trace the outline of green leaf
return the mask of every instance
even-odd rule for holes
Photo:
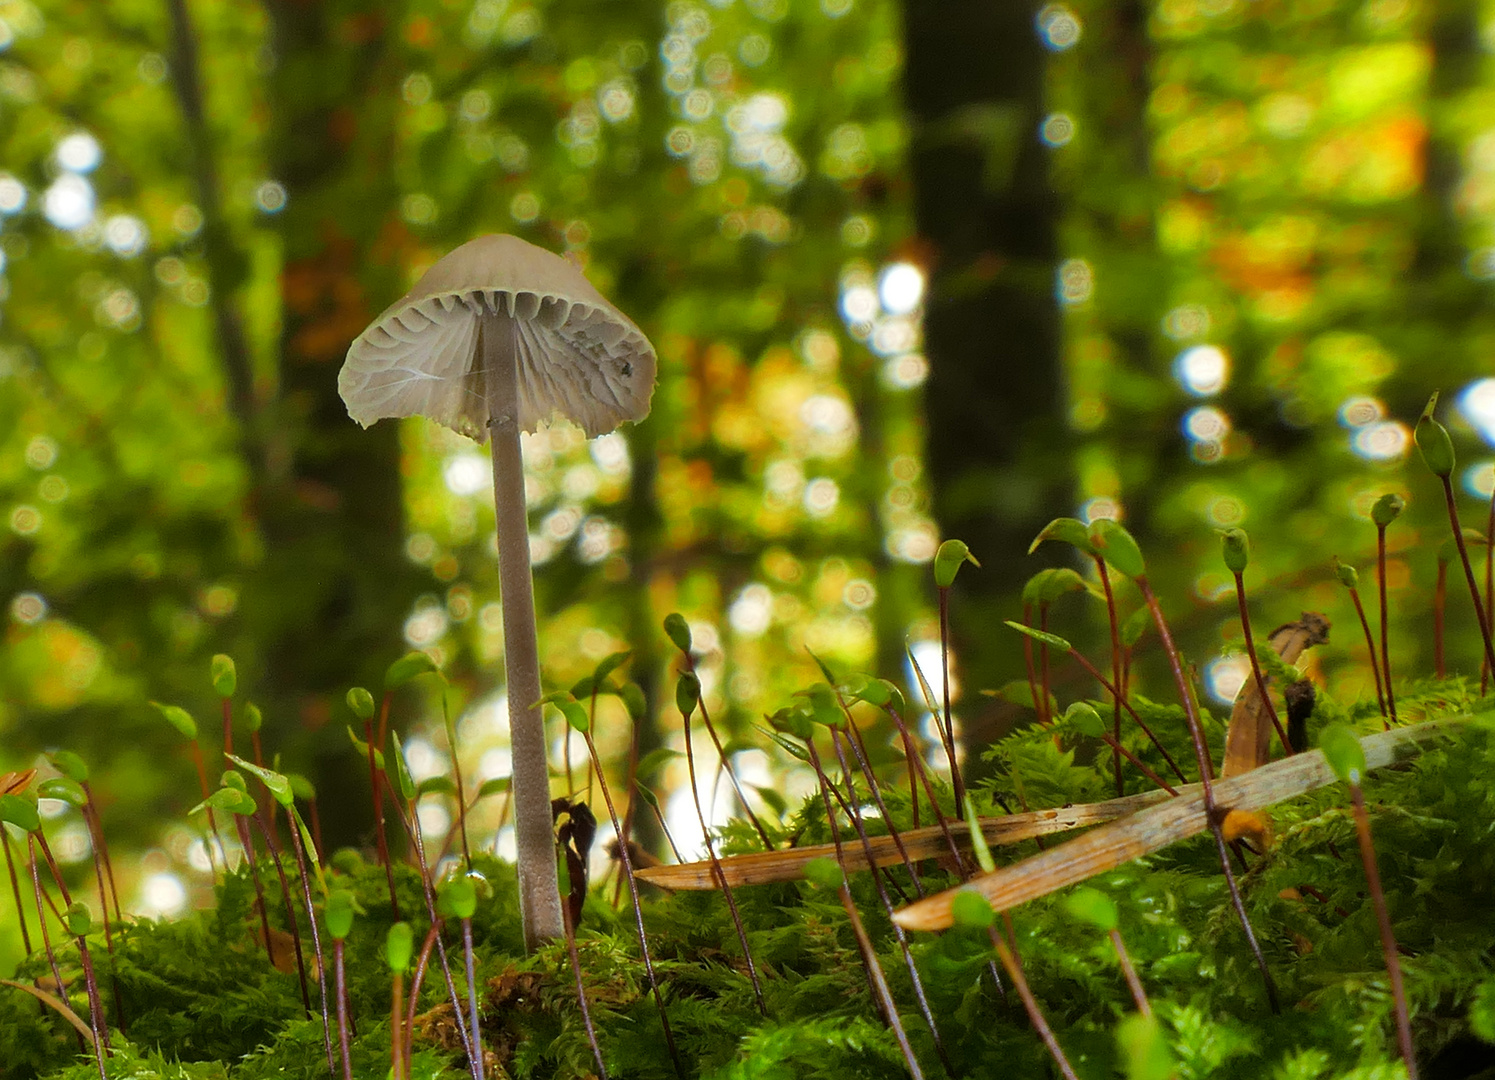
[[[787,753],[806,764],[810,763],[810,757],[804,746],[776,732],[758,725],[754,725],[772,741]],[[806,735],[802,737],[808,738],[811,730],[808,719],[804,719]],[[780,713],[789,714],[791,710],[780,710]],[[777,714],[769,720],[777,722]]]
[[[839,889],[845,879],[841,868],[834,858],[822,856],[807,861],[803,867],[803,876],[816,887],[828,889]]]
[[[782,819],[787,810],[787,802],[782,794],[776,788],[754,785],[750,785],[763,801]]]
[[[1006,620],[1005,625],[1033,639],[1067,653],[1072,647],[1066,639],[1012,620]]]
[[[590,731],[591,723],[586,707],[574,700],[556,703],[569,727],[577,732],[586,733]]]
[[[1357,588],[1359,576],[1355,568],[1342,562],[1336,556],[1334,563],[1339,580],[1346,588],[1353,589]]]
[[[626,662],[631,656],[631,650],[625,650],[612,653],[599,662],[593,673],[593,678],[599,686],[605,681],[608,676]]]
[[[369,744],[358,736],[351,725],[345,729],[350,740],[360,756],[367,760],[369,753]],[[381,751],[374,749],[373,756],[376,768],[382,771],[385,769],[385,761]]]
[[[680,613],[670,613],[663,621],[663,629],[667,636],[680,652],[689,656],[692,645],[692,638],[688,623]]]
[[[636,779],[635,786],[640,795],[649,806],[657,813],[661,813],[661,808],[657,797],[652,790]]]
[[[221,774],[220,784],[247,793],[247,783],[241,773],[236,770],[228,769]]]
[[[1115,901],[1095,888],[1081,887],[1076,889],[1063,899],[1064,906],[1071,916],[1107,932],[1117,928],[1119,924],[1119,911]]]
[[[358,719],[366,721],[370,720],[374,717],[376,709],[374,698],[370,691],[363,687],[356,686],[349,689],[346,695],[345,700],[350,710]]]
[[[232,754],[227,754],[228,759],[242,769],[259,778],[276,801],[282,806],[289,807],[293,804],[294,796],[290,781],[285,775],[252,763]]]
[[[258,706],[251,702],[246,702],[243,706],[241,714],[243,725],[246,731],[251,734],[258,732],[262,728],[263,718],[262,713]]]
[[[845,691],[853,700],[866,702],[876,707],[886,707],[891,701],[892,683],[861,673],[855,673],[848,678],[844,685]]]
[[[1145,563],[1137,542],[1121,524],[1111,519],[1101,518],[1091,523],[1088,531],[1093,549],[1122,574],[1135,580],[1145,576]]]
[[[665,762],[683,756],[683,752],[667,747],[659,747],[640,757],[635,774],[642,777],[653,776]]]
[[[681,674],[677,682],[675,695],[677,708],[685,718],[689,719],[699,704],[700,696],[700,682],[694,672],[686,671]]]
[[[1488,1043],[1495,1043],[1495,977],[1488,977],[1476,987],[1468,1014],[1471,1031],[1479,1038]]]
[[[1172,1054],[1156,1016],[1139,1014],[1128,1015],[1117,1025],[1116,1034],[1121,1053],[1124,1070],[1128,1080],[1169,1080],[1174,1070]]]
[[[1095,550],[1088,531],[1084,523],[1074,518],[1057,518],[1049,523],[1035,538],[1027,552],[1031,555],[1044,541],[1053,540],[1070,544],[1086,554],[1093,554]]]
[[[253,815],[257,809],[255,802],[247,793],[231,786],[225,786],[216,790],[205,800],[199,803],[188,811],[189,816],[202,812],[208,809],[219,810],[244,816]]]
[[[1024,586],[1021,599],[1024,604],[1045,605],[1051,604],[1064,595],[1073,592],[1093,592],[1092,587],[1073,569],[1065,567],[1045,569],[1033,575]]]
[[[1239,574],[1245,571],[1249,563],[1249,539],[1245,531],[1239,528],[1232,527],[1218,531],[1221,538],[1222,556],[1226,566],[1232,573]]]
[[[457,788],[453,780],[446,776],[438,775],[425,778],[419,782],[416,789],[417,797],[422,797],[429,794],[437,793],[456,798]]]
[[[410,774],[409,769],[398,734],[391,730],[392,750],[396,787],[402,798],[408,802],[416,796],[416,786]]]
[[[630,682],[622,685],[618,691],[618,696],[622,700],[629,715],[636,722],[642,720],[648,713],[647,701],[642,689],[635,683]]]
[[[197,739],[197,726],[195,721],[187,711],[177,706],[164,704],[152,701],[151,705],[158,710],[159,714],[179,732],[186,739],[193,740]]]
[[[0,795],[0,822],[9,823],[26,832],[38,832],[41,827],[41,821],[36,804],[23,796],[15,794]]]
[[[1087,702],[1078,701],[1071,704],[1064,714],[1063,722],[1072,727],[1082,735],[1100,738],[1106,734],[1106,726],[1096,709]]]
[[[232,658],[225,654],[215,654],[210,661],[210,681],[215,692],[219,697],[230,698],[235,694],[237,684],[236,666]]]
[[[1135,647],[1152,622],[1149,608],[1143,607],[1135,611],[1123,621],[1121,628],[1122,645],[1129,649]]]
[[[439,909],[443,914],[463,920],[470,919],[475,912],[477,901],[476,888],[471,878],[464,875],[452,878],[441,887],[438,896]]]
[[[970,552],[968,547],[963,541],[956,539],[948,539],[940,545],[935,556],[933,569],[937,587],[943,589],[951,587],[962,565],[967,562],[979,568],[980,564]]]
[[[316,790],[311,781],[303,775],[295,773],[287,773],[286,777],[291,786],[293,797],[308,802],[316,799]]]
[[[82,786],[75,780],[69,777],[60,776],[45,780],[37,785],[36,792],[39,797],[59,800],[77,808],[82,808],[88,801]]]
[[[425,652],[412,651],[389,665],[384,676],[384,690],[393,690],[422,675],[439,671],[434,662]]]
[[[65,912],[64,919],[69,931],[76,937],[85,937],[93,931],[93,922],[90,911],[85,903],[80,900],[72,903]]]
[[[355,914],[355,899],[353,893],[345,889],[332,890],[327,899],[324,910],[324,921],[329,934],[335,940],[345,940],[351,932]]]
[[[1320,733],[1318,746],[1331,768],[1339,779],[1357,787],[1362,781],[1365,770],[1365,755],[1359,739],[1349,727],[1343,724],[1330,724]]]
[[[845,715],[841,709],[833,690],[824,684],[818,684],[805,691],[801,691],[799,695],[807,701],[809,708],[809,717],[814,723],[831,728],[840,728],[845,720]]]
[[[1456,463],[1456,457],[1451,438],[1446,428],[1433,417],[1440,393],[1435,391],[1428,402],[1415,428],[1414,440],[1426,465],[1437,476],[1447,478],[1453,473]]]
[[[974,854],[983,872],[992,873],[995,869],[995,864],[970,795],[966,793],[964,809]]]
[[[477,799],[481,800],[499,793],[508,791],[511,785],[512,778],[508,776],[491,778],[483,782],[477,793]]]
[[[951,901],[951,916],[955,925],[973,929],[984,929],[994,924],[996,917],[996,913],[989,900],[977,890],[968,887],[964,887],[957,890]]]
[[[89,770],[87,765],[79,755],[71,751],[65,750],[57,750],[47,754],[48,760],[60,773],[81,784],[86,782],[89,778]]]
[[[386,937],[385,954],[387,964],[393,973],[404,973],[409,970],[413,952],[413,932],[409,923],[401,921],[395,923],[390,927]]]

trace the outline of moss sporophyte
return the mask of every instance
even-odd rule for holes
[[[1473,672],[1392,685],[1386,625],[1400,616],[1383,600],[1379,648],[1357,599],[1358,572],[1347,563],[1317,573],[1362,624],[1377,696],[1345,702],[1314,680],[1316,657],[1365,660],[1360,644],[1334,652],[1327,616],[1303,611],[1257,641],[1253,617],[1273,601],[1252,575],[1270,558],[1270,536],[1225,529],[1218,551],[1236,587],[1227,638],[1250,662],[1228,717],[1207,710],[1148,573],[1165,571],[1118,522],[1059,519],[1039,536],[1074,548],[1075,565],[1039,570],[1003,633],[1026,650],[1028,678],[1001,692],[1019,722],[985,746],[963,731],[947,615],[980,565],[958,540],[939,547],[929,588],[942,604],[940,667],[910,649],[909,681],[843,669],[830,652],[808,654],[809,681],[757,726],[737,716],[686,612],[667,617],[647,649],[609,654],[576,682],[518,704],[586,748],[585,785],[542,752],[545,848],[557,874],[547,891],[487,850],[498,835],[467,820],[484,799],[521,800],[519,775],[476,781],[459,766],[461,728],[429,655],[393,658],[378,691],[347,691],[347,736],[374,789],[367,850],[319,851],[310,787],[258,744],[263,715],[246,701],[235,661],[215,655],[190,705],[222,710],[222,744],[181,705],[160,703],[149,714],[190,756],[198,790],[175,796],[210,868],[216,902],[172,923],[122,915],[107,863],[87,760],[68,749],[0,779],[0,832],[26,961],[0,991],[0,1058],[9,1077],[395,1076],[551,1077],[1218,1076],[1359,1077],[1392,1068],[1448,1075],[1449,1054],[1494,1056],[1494,902],[1468,883],[1489,869],[1487,775],[1495,766],[1495,710],[1474,688]],[[703,857],[661,864],[632,823],[635,798],[687,836],[643,777],[677,769]],[[650,709],[636,655],[654,655],[674,645],[666,692],[679,719],[673,746],[629,746]],[[1356,542],[1385,600],[1384,539],[1409,499],[1389,491]],[[420,718],[448,740],[451,776],[412,774],[406,723]],[[1428,406],[1417,436],[1437,484],[1453,472],[1452,441]],[[1473,541],[1455,515],[1451,539],[1410,570],[1436,578],[1441,641],[1444,569]],[[91,878],[60,858],[69,821],[92,840]],[[628,745],[627,809],[615,804],[611,753]],[[1465,551],[1461,558],[1483,644],[1489,619]],[[399,690],[423,689],[431,716],[409,715]],[[462,358],[488,333],[486,293]],[[425,826],[439,805],[451,827],[428,843]],[[233,752],[234,725],[253,736],[252,756]],[[725,823],[713,807],[734,798],[741,818]],[[394,808],[394,833],[379,837],[386,798]],[[781,780],[765,783],[756,754],[771,760]],[[606,731],[606,717],[622,715],[635,731]],[[531,301],[493,302],[514,319]],[[536,934],[553,905],[559,931]],[[1353,836],[1362,859],[1339,858]],[[608,814],[593,816],[593,782]]]

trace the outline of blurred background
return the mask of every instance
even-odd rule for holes
[[[1461,455],[1455,478],[1467,523],[1483,529],[1495,474],[1495,3],[1490,0],[668,0],[116,0],[110,4],[0,1],[0,770],[46,766],[43,751],[67,747],[88,760],[129,909],[166,916],[211,896],[206,850],[182,812],[199,798],[190,756],[148,701],[187,707],[216,747],[210,655],[235,657],[241,694],[264,710],[266,750],[315,782],[327,846],[371,843],[367,773],[347,740],[344,694],[414,648],[442,667],[468,784],[508,773],[489,463],[485,449],[421,419],[362,431],[348,420],[334,383],[348,343],[439,256],[477,234],[508,231],[568,256],[653,339],[661,364],[651,417],[593,442],[563,424],[524,441],[546,684],[564,688],[621,648],[651,703],[640,746],[682,746],[662,617],[678,609],[692,624],[707,699],[746,782],[794,799],[807,782],[750,727],[819,675],[807,647],[839,674],[865,670],[909,683],[908,649],[938,682],[938,623],[928,563],[943,536],[964,538],[983,565],[963,572],[952,600],[955,705],[973,771],[988,740],[1033,715],[1006,686],[1024,670],[1016,637],[1003,628],[1029,575],[1070,556],[1027,544],[1053,516],[1120,517],[1143,540],[1153,577],[1218,714],[1243,678],[1233,594],[1214,529],[1247,528],[1258,633],[1313,609],[1336,624],[1312,663],[1325,691],[1346,703],[1375,697],[1357,624],[1330,557],[1366,568],[1375,548],[1370,503],[1397,491],[1410,509],[1388,532],[1396,673],[1430,675],[1432,586],[1447,523],[1437,485],[1415,458],[1410,427],[1434,388]],[[393,714],[419,776],[451,767],[434,678],[398,695]],[[651,776],[682,847],[699,846],[681,762],[656,755]],[[1449,670],[1478,674],[1479,639],[1457,569],[1450,591]],[[1104,608],[1079,594],[1054,605],[1050,625],[1104,656]],[[89,834],[74,810],[46,801],[49,835],[82,877]],[[621,773],[632,728],[616,701],[599,713],[599,741]],[[422,816],[438,847],[453,807],[433,795]],[[1077,672],[1057,670],[1060,701],[1097,692]],[[0,972],[13,966],[15,926],[0,917]],[[1144,637],[1140,678],[1167,695]]]

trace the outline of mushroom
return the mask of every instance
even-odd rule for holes
[[[642,332],[609,302],[567,260],[511,235],[488,235],[461,245],[434,264],[405,296],[385,311],[351,344],[337,384],[351,417],[365,428],[380,418],[423,415],[482,443],[491,436],[508,704],[511,739],[520,904],[526,947],[563,935],[543,721],[520,436],[560,415],[580,425],[590,439],[648,414],[655,378],[655,352]]]

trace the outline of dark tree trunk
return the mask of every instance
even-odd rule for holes
[[[335,384],[347,346],[375,314],[404,291],[400,277],[407,234],[394,214],[398,204],[393,168],[394,123],[402,72],[387,54],[398,13],[379,3],[310,4],[278,0],[267,5],[274,23],[274,72],[269,81],[274,126],[269,151],[271,174],[286,187],[286,205],[280,215],[284,248],[279,384],[272,430],[266,432],[268,475],[253,509],[261,524],[265,550],[245,603],[254,638],[264,643],[262,698],[275,707],[266,718],[311,732],[337,717],[344,692],[357,681],[378,692],[381,670],[402,651],[401,626],[422,580],[405,557],[398,425],[391,422],[363,431],[348,418]],[[321,799],[322,822],[329,846],[359,838],[369,827],[366,776],[361,783],[351,750],[335,723],[314,739],[312,778],[325,796],[330,788],[345,797]],[[305,739],[281,730],[293,743]]]

